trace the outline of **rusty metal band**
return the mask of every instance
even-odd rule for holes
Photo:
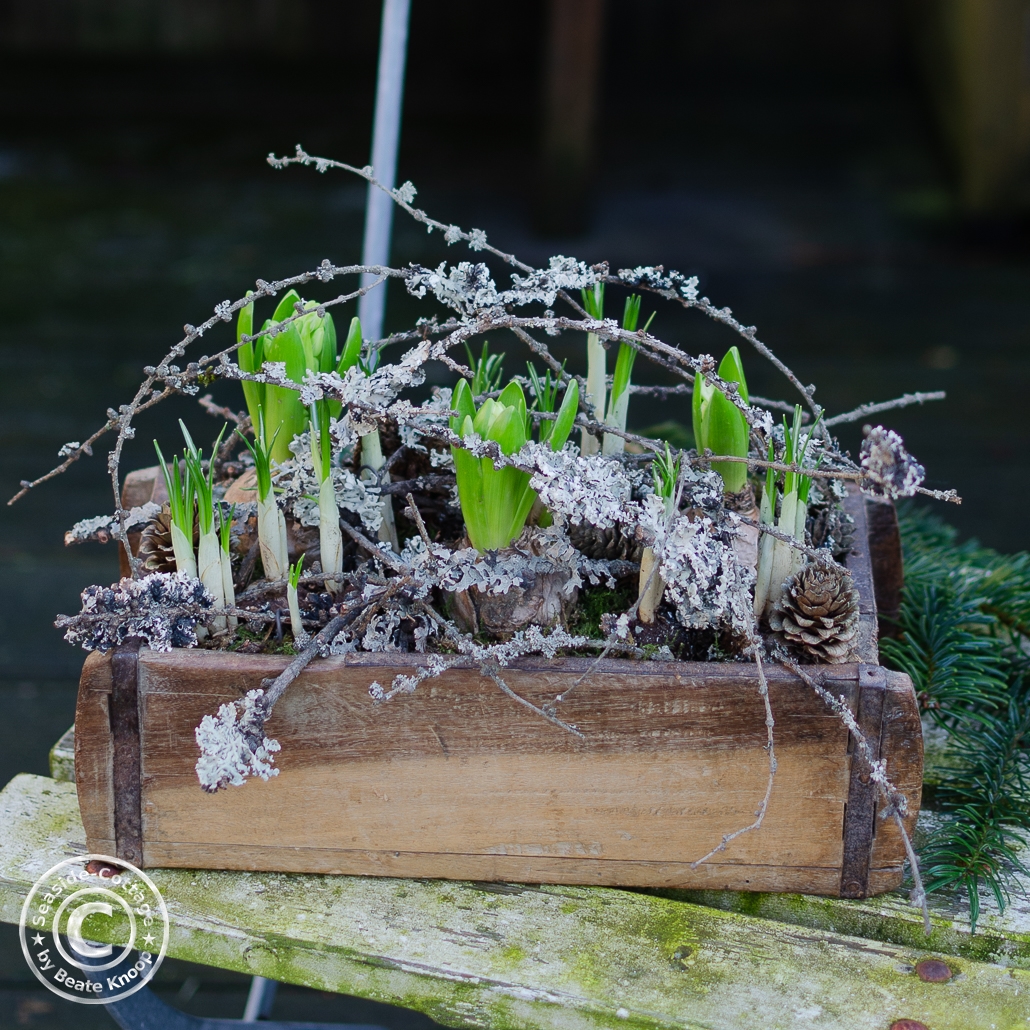
[[[843,852],[839,895],[844,898],[863,898],[867,896],[871,855],[876,831],[877,791],[870,775],[870,769],[852,738],[849,742],[851,757],[850,781],[843,826]],[[859,664],[856,721],[875,758],[880,759],[882,726],[886,689],[886,674],[878,665]]]
[[[112,689],[110,713],[113,742],[114,826],[116,856],[138,866],[142,866],[141,764],[138,695],[138,656],[140,641],[132,640],[114,649],[111,659]]]

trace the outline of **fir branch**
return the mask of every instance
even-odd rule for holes
[[[948,733],[949,766],[941,772],[934,800],[944,819],[922,849],[928,890],[963,890],[968,899],[972,929],[980,918],[981,890],[987,890],[1001,911],[1008,905],[1012,874],[1028,872],[1018,856],[1030,833],[1030,717],[1026,622],[1030,581],[1030,555],[1002,556],[971,541],[959,545],[956,531],[923,511],[909,506],[900,510],[907,582],[899,622],[901,638],[882,642],[883,657],[912,677],[922,706]]]

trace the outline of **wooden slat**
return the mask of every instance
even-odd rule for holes
[[[138,674],[140,641],[136,639],[113,649],[111,656],[112,689],[111,696],[112,780],[114,795],[114,818],[115,854],[136,865],[143,861],[141,801],[141,737],[138,700]]]
[[[843,820],[849,780],[846,730],[813,693],[780,666],[768,669],[780,766],[762,831],[740,836],[713,866],[689,867],[728,833],[750,823],[767,783],[764,714],[752,665],[605,662],[564,704],[562,714],[585,734],[582,740],[554,727],[504,697],[474,669],[457,669],[423,684],[417,693],[376,706],[368,696],[368,683],[411,670],[423,660],[417,655],[356,655],[316,662],[290,687],[267,728],[283,745],[279,777],[206,796],[195,781],[193,731],[203,716],[280,671],[286,660],[267,656],[223,656],[215,665],[203,651],[140,654],[144,861],[148,865],[185,865],[522,879],[574,882],[837,892],[840,885]],[[538,704],[547,701],[590,668],[590,659],[570,659],[549,663],[531,658],[504,673],[510,685]],[[882,847],[870,880],[884,890],[900,879],[900,851]],[[814,669],[833,692],[854,699],[857,666]],[[84,814],[103,839],[110,800],[99,806],[83,791]],[[891,704],[915,707],[907,681],[897,684]],[[84,690],[84,703],[95,704],[94,690]]]
[[[904,580],[903,560],[900,530],[896,509],[892,503],[868,501],[866,507],[869,551],[878,621],[878,638],[896,636],[898,632],[897,620],[900,610]]]
[[[82,820],[94,851],[107,854],[115,853],[113,757],[113,744],[110,713],[110,700],[112,689],[111,663],[108,656],[93,652],[87,656],[80,679],[75,722],[75,773]]]
[[[856,651],[860,661],[874,665],[878,663],[877,628],[877,615],[872,567],[869,556],[869,528],[867,518],[867,500],[852,484],[842,506],[855,522],[855,546],[846,559],[846,564],[852,575],[854,586],[859,592],[860,600],[859,610],[860,614],[859,639]]]
[[[851,760],[848,795],[845,811],[840,889],[840,896],[848,898],[866,897],[868,890],[872,839],[875,829],[875,819],[877,808],[877,792],[870,775],[869,763],[856,755],[856,741],[851,739],[849,745]],[[858,726],[869,747],[873,762],[880,759],[882,723],[886,691],[886,676],[880,666],[860,665],[858,673],[859,695],[855,711]]]
[[[822,928],[799,927],[638,893],[582,886],[532,887],[504,884],[157,869],[151,874],[167,903],[172,921],[168,956],[417,1009],[448,1026],[487,1030],[534,1027],[544,1030],[611,1030],[628,1027],[668,1030],[779,1030],[809,1026],[821,1030],[884,1030],[898,1019],[919,1020],[933,1030],[1008,1030],[1025,1026],[1030,1010],[1030,973],[965,957],[946,959],[956,976],[948,984],[924,983],[913,973],[916,962],[955,938],[951,916],[934,915],[934,936],[891,945]],[[41,777],[19,775],[0,794],[0,919],[17,923],[25,896],[41,872],[84,846],[73,786]],[[873,925],[874,902],[810,901],[830,923],[855,910],[854,928]],[[974,946],[996,955],[997,942],[968,938]],[[749,895],[752,906],[780,898]],[[797,899],[783,899],[784,905],[802,911]],[[112,924],[101,919],[96,932],[101,935]]]

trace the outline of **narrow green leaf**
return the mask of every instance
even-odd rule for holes
[[[719,390],[714,390],[704,420],[706,444],[714,453],[731,456],[746,457],[748,452],[749,436],[748,426],[742,412]],[[740,492],[747,480],[747,465],[743,463],[713,462],[711,467],[722,476],[726,491],[730,493]]]
[[[641,298],[639,294],[634,294],[626,298],[624,309],[622,324],[623,329],[630,332],[635,332],[638,324],[641,302]]]
[[[736,382],[739,387],[739,394],[745,403],[749,405],[749,396],[741,358],[738,347],[734,345],[729,349],[719,365],[718,372],[719,377],[727,382]]]
[[[706,448],[710,449],[704,430],[704,415],[709,401],[714,389],[705,379],[699,371],[695,376],[692,400],[692,422],[696,449],[700,455]]]
[[[576,379],[571,379],[566,389],[564,397],[556,419],[548,437],[548,441],[553,451],[562,450],[571,432],[578,412],[579,400],[579,387]]]
[[[604,301],[604,282],[599,282],[594,284],[593,288],[589,290],[585,288],[581,290],[582,303],[590,317],[596,320],[601,320],[603,317]]]
[[[513,406],[519,409],[520,417],[524,422],[527,407],[525,395],[521,385],[517,380],[513,379],[505,388],[497,399],[497,403],[506,406]]]
[[[282,297],[273,314],[272,319],[273,322],[279,322],[296,314],[295,305],[302,300],[295,289],[291,289]]]
[[[362,344],[361,327],[359,318],[355,316],[351,320],[348,333],[336,372],[341,375],[355,365],[360,357]],[[335,328],[333,332],[335,338]]]
[[[451,431],[462,436],[462,427],[466,419],[471,421],[475,419],[476,411],[471,389],[467,380],[461,379],[453,390],[451,402],[452,409],[459,412],[459,416],[452,416],[450,420]]]

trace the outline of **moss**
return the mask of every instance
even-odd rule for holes
[[[979,962],[1002,962],[1008,965],[1030,969],[1030,935],[1009,930],[1002,934],[984,928],[974,935],[962,924],[955,922],[952,914],[934,918],[932,932],[926,936],[918,909],[907,907],[895,908],[889,895],[882,902],[875,899],[859,902],[794,894],[782,894],[654,889],[643,892],[654,896],[671,898],[728,912],[857,937],[862,937],[923,951],[930,950]]]
[[[518,945],[508,945],[500,950],[498,954],[498,961],[500,966],[507,969],[513,969],[527,958],[527,953],[524,948]]]
[[[603,637],[600,625],[601,618],[604,614],[622,612],[632,606],[636,599],[636,592],[632,584],[628,582],[614,589],[599,586],[587,588],[581,591],[578,601],[571,614],[569,621],[569,629],[571,633],[596,638]]]

